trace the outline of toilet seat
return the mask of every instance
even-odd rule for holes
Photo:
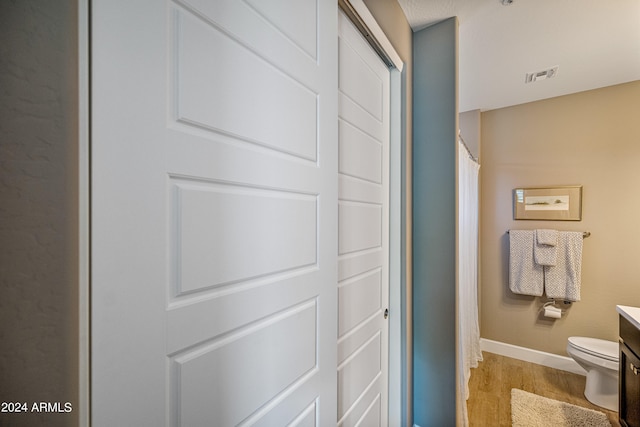
[[[614,362],[619,362],[619,345],[615,342],[600,339],[585,337],[569,337],[568,340],[569,345],[577,350],[596,357]]]

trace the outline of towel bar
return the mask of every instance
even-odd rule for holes
[[[590,236],[591,234],[589,231],[585,231],[581,234],[583,234],[583,238],[586,238]],[[510,230],[507,230],[507,234],[509,234]]]

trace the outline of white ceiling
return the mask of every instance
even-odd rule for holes
[[[398,0],[414,31],[456,15],[459,21],[459,108],[461,112],[477,109],[484,111],[523,103],[632,81],[640,80],[640,0],[513,0],[512,4],[506,6],[499,0]],[[559,65],[558,72],[555,78],[525,84],[525,73],[544,70]]]

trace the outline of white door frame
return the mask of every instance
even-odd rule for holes
[[[348,0],[348,2],[392,63],[391,76],[390,186],[390,235],[389,300],[391,313],[389,331],[389,425],[401,425],[403,408],[402,396],[403,392],[403,380],[402,367],[408,360],[403,360],[402,341],[402,317],[401,274],[403,262],[401,258],[403,207],[401,203],[402,173],[401,145],[403,132],[402,109],[403,94],[402,89],[402,73],[404,64],[386,36],[362,0]],[[89,247],[90,237],[89,227],[90,221],[90,141],[89,137],[90,121],[89,105],[90,95],[89,87],[90,41],[89,20],[90,0],[77,0],[78,20],[78,64],[79,111],[78,134],[79,201],[78,224],[78,260],[77,271],[79,287],[79,326],[78,371],[79,379],[78,414],[79,425],[89,425],[90,415],[90,283],[89,277],[90,267]],[[410,336],[405,336],[405,342],[410,343]],[[411,400],[411,396],[406,396],[407,401]],[[407,373],[411,369],[407,365]]]
[[[390,147],[389,158],[390,163],[389,176],[389,298],[390,313],[389,334],[389,426],[402,426],[403,410],[403,387],[409,376],[403,377],[403,366],[408,362],[403,357],[403,342],[410,342],[410,336],[403,337],[402,319],[407,317],[403,309],[402,292],[402,271],[404,263],[402,255],[402,222],[404,218],[402,202],[402,184],[403,180],[402,169],[402,102],[404,98],[402,92],[402,73],[397,68],[391,71]],[[411,396],[406,395],[405,399],[410,400]],[[408,366],[406,372],[409,372]]]

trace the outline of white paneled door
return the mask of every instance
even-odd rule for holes
[[[388,306],[389,284],[389,126],[390,72],[349,20],[341,13],[339,17],[339,197],[338,370],[338,426],[386,426],[388,401],[388,322],[385,312]]]
[[[365,167],[356,151],[363,146],[368,160],[383,161],[383,145],[357,118],[376,123],[383,113],[369,89],[340,95],[356,117],[341,120],[342,133],[356,136],[344,149],[343,200],[340,205],[341,226],[352,231],[338,242],[338,194],[337,3],[330,0],[92,0],[92,240],[91,405],[93,427],[134,426],[222,426],[245,425],[276,426],[328,426],[336,423],[336,338],[340,329],[341,381],[352,380],[357,386],[341,393],[340,412],[355,415],[361,411],[361,394],[371,390],[373,366],[385,363],[377,350],[386,339],[378,320],[384,302],[381,280],[386,268],[368,262],[381,257],[383,209],[380,171]],[[337,246],[341,252],[341,303],[360,299],[361,303],[337,324]],[[366,411],[384,411],[384,397],[368,401]],[[375,84],[377,75],[365,75]],[[349,60],[359,67],[357,56]]]

